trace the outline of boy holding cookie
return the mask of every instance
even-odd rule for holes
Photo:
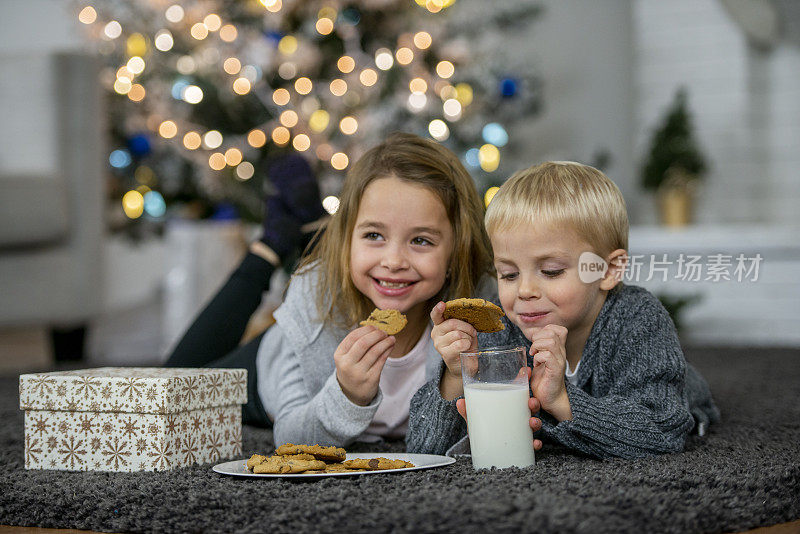
[[[659,300],[643,288],[621,284],[628,239],[628,221],[624,201],[618,188],[601,172],[589,166],[568,162],[548,162],[516,173],[501,187],[487,210],[485,222],[493,247],[504,330],[479,334],[471,323],[455,318],[445,319],[445,303],[439,303],[431,313],[434,325],[431,335],[445,365],[439,379],[427,383],[412,399],[407,443],[409,451],[434,453],[457,452],[465,445],[464,405],[459,353],[485,346],[527,346],[532,370],[530,407],[541,416],[530,421],[538,437],[594,457],[639,457],[682,450],[691,430],[703,436],[709,424],[720,419],[706,382],[685,360],[672,322]],[[606,272],[590,278],[580,267],[587,257],[604,260]]]

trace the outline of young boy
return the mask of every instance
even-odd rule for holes
[[[409,452],[450,453],[464,449],[466,432],[459,352],[490,346],[523,345],[529,349],[532,370],[530,406],[542,419],[531,418],[532,429],[542,429],[541,438],[596,457],[639,457],[682,450],[692,428],[701,435],[720,417],[705,380],[685,361],[672,321],[661,303],[645,289],[621,284],[628,239],[628,221],[624,201],[618,188],[601,172],[589,166],[568,162],[549,162],[518,172],[501,187],[487,210],[485,222],[493,247],[500,305],[506,313],[504,331],[479,335],[471,325],[456,319],[443,320],[444,303],[439,303],[430,314],[435,324],[431,334],[445,367],[439,380],[429,382],[412,398],[407,444]],[[602,265],[601,257],[607,267],[604,273],[585,268],[591,263]]]

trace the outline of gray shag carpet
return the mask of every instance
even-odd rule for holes
[[[623,532],[736,532],[800,519],[800,350],[738,349],[687,349],[687,357],[707,378],[724,419],[703,439],[691,438],[684,452],[639,460],[594,460],[546,445],[533,468],[474,472],[467,457],[449,466],[415,472],[296,481],[228,477],[211,472],[209,465],[157,473],[120,474],[24,470],[23,463],[23,416],[18,407],[17,377],[0,378],[0,525],[85,529],[115,532],[463,532],[483,531],[584,533]],[[270,431],[244,427],[244,455],[272,450]],[[357,451],[401,451],[403,442],[351,449]]]

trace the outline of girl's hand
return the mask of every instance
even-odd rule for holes
[[[452,399],[463,394],[463,388],[461,376],[461,368],[460,353],[478,349],[477,332],[473,326],[466,322],[456,319],[444,320],[443,315],[445,308],[445,302],[439,302],[432,310],[430,315],[434,325],[431,332],[431,337],[436,349],[442,357],[446,367],[440,383],[440,392],[445,399]]]
[[[541,408],[549,413],[559,421],[573,419],[565,384],[566,358],[565,346],[567,330],[564,326],[550,324],[544,327],[532,336],[530,353],[533,357],[533,367],[531,383],[531,389],[535,398],[541,403]]]
[[[380,376],[384,365],[395,344],[395,338],[372,326],[368,325],[356,329],[349,333],[339,345],[334,355],[337,379],[346,397],[355,404],[362,406],[368,405],[374,398],[378,391]]]

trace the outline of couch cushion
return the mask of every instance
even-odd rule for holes
[[[43,177],[35,175],[0,176],[0,248],[37,246],[61,240],[67,235],[69,228],[69,218],[64,180],[55,180],[51,177]]]

